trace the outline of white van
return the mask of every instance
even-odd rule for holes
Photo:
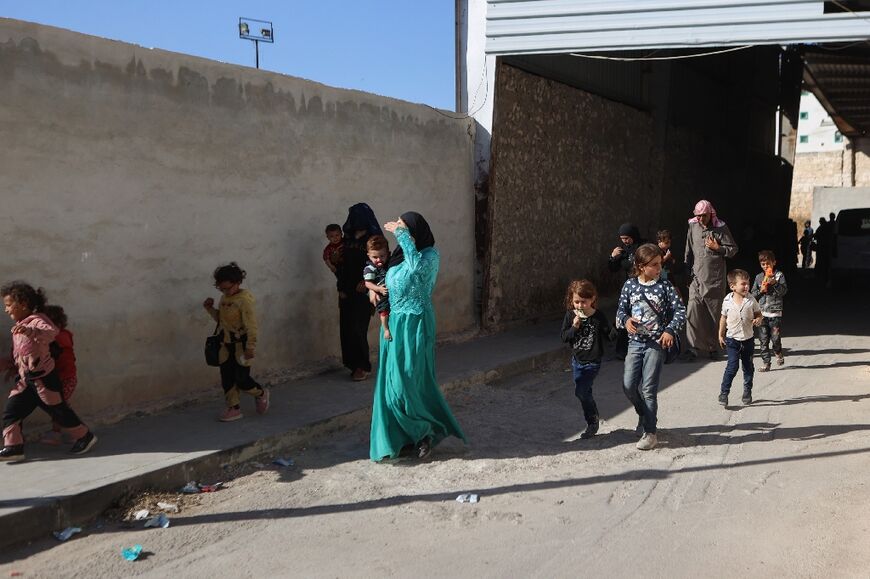
[[[832,274],[837,275],[851,273],[870,272],[870,208],[862,208],[860,209],[844,209],[839,212],[836,219],[833,260],[831,264]]]

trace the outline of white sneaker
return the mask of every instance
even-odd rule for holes
[[[637,442],[636,448],[640,450],[650,450],[656,447],[657,443],[657,438],[656,434],[644,433],[640,441]]]

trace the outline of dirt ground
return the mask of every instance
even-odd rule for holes
[[[186,501],[167,529],[147,529],[112,519],[143,503],[132,502],[63,544],[49,538],[1,555],[0,576],[47,577],[412,577],[569,577],[735,577],[866,577],[870,562],[868,482],[870,411],[870,339],[859,323],[852,332],[818,326],[811,332],[785,326],[786,365],[755,375],[755,404],[739,405],[739,375],[727,409],[715,402],[725,362],[678,363],[665,368],[659,402],[660,448],[647,453],[634,449],[636,418],[621,392],[621,362],[606,362],[594,386],[604,420],[601,434],[588,442],[577,439],[583,422],[566,363],[504,382],[453,393],[449,399],[471,443],[467,448],[452,439],[438,447],[431,463],[401,460],[387,465],[368,461],[368,424],[359,424],[286,452],[297,464],[290,468],[245,464],[225,489]],[[136,563],[122,560],[121,549],[141,543],[144,554]],[[471,492],[481,495],[478,504],[458,504],[456,495]]]

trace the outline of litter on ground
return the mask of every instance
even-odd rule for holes
[[[158,502],[157,507],[163,511],[176,513],[180,510],[177,504],[173,503],[162,502]]]
[[[140,555],[142,551],[142,545],[137,544],[133,546],[122,550],[122,555],[125,560],[130,561],[135,561]]]
[[[73,535],[82,531],[82,529],[78,527],[68,527],[61,531],[55,531],[53,534],[56,539],[63,542],[69,539]]]
[[[160,513],[160,514],[148,520],[144,525],[145,528],[154,527],[166,528],[170,526],[170,521],[168,517],[164,513]]]

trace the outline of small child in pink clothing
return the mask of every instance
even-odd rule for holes
[[[46,301],[43,289],[37,290],[25,282],[15,281],[0,288],[5,311],[14,321],[12,329],[13,358],[0,363],[0,369],[16,369],[18,377],[15,386],[10,392],[3,415],[3,447],[0,451],[0,461],[19,461],[24,459],[24,441],[21,427],[23,420],[39,407],[44,410],[77,440],[70,451],[75,454],[82,454],[90,450],[96,442],[96,437],[83,423],[63,399],[61,382],[55,367],[55,361],[51,354],[50,345],[58,335],[58,329],[43,312]]]

